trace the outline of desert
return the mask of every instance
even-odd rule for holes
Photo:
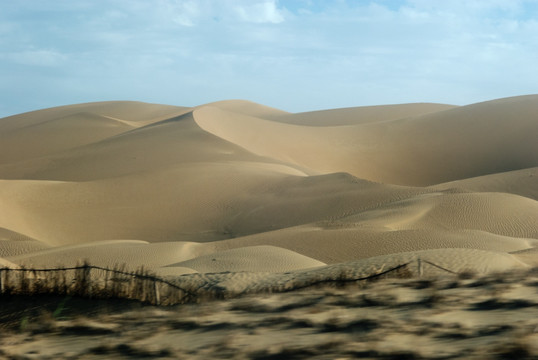
[[[367,106],[292,113],[244,100],[228,100],[187,107],[123,101],[84,103],[39,110],[0,119],[0,236],[1,330],[0,355],[9,358],[240,358],[264,359],[361,357],[386,359],[529,358],[538,357],[538,140],[538,95],[525,95],[460,106],[430,103]],[[83,262],[102,269],[119,269],[127,273],[143,268],[145,273],[190,291],[188,299],[167,303],[166,293],[160,293],[157,306],[141,304],[134,299],[77,298],[66,293],[22,294],[4,292],[10,272],[77,267]],[[67,297],[68,308],[59,316],[51,315]]]

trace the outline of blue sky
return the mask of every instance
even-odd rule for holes
[[[411,102],[434,102],[464,104],[508,96],[538,93],[538,0],[337,0],[333,1],[305,0],[288,1],[264,0],[19,0],[0,0],[0,117],[41,108],[74,103],[105,100],[135,100],[177,105],[192,106],[223,99],[247,99],[293,112],[340,107]]]

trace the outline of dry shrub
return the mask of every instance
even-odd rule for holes
[[[90,265],[88,261],[71,268],[43,269],[29,269],[22,267],[18,269],[1,268],[0,285],[0,295],[31,295],[46,294],[69,295],[87,298],[95,298],[99,299],[116,298],[132,299],[151,304],[173,304],[182,303],[193,298],[192,293],[174,284],[159,278],[152,274],[146,269],[142,267],[134,271],[127,270],[125,265],[117,265],[110,269]]]
[[[466,280],[476,278],[477,276],[477,274],[475,270],[470,269],[466,269],[459,273],[458,274],[458,278],[462,280]]]

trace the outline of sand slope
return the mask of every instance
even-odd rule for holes
[[[281,122],[298,125],[313,126],[332,126],[353,125],[378,122],[394,120],[452,109],[456,107],[452,105],[429,103],[417,103],[413,104],[405,104],[357,107],[334,109],[310,112],[298,113],[288,113],[269,116],[264,117]],[[257,114],[251,112],[247,114],[257,116]]]
[[[508,193],[520,195],[531,199],[538,200],[538,188],[536,184],[538,181],[538,167],[524,169],[498,173],[460,180],[434,185],[433,187],[437,189],[442,189],[459,188],[474,192],[495,192]]]
[[[338,109],[295,114],[243,100],[222,101],[190,108],[126,101],[79,104],[42,110],[0,119],[0,256],[13,263],[39,267],[74,264],[84,258],[104,267],[123,262],[134,268],[143,265],[163,275],[231,271],[276,273],[381,256],[388,263],[421,251],[437,251],[444,265],[486,272],[535,264],[538,245],[538,141],[538,96],[533,94],[458,107],[440,104],[408,104]]]
[[[45,268],[49,266],[75,266],[87,261],[96,266],[111,267],[120,264],[124,264],[133,271],[142,266],[146,268],[153,269],[171,264],[179,261],[183,261],[212,252],[211,248],[198,243],[182,242],[175,242],[149,243],[138,240],[107,240],[74,245],[62,246],[10,257],[11,260],[28,267]],[[54,263],[50,264],[53,258]]]
[[[360,178],[403,185],[429,185],[453,180],[536,166],[538,159],[538,147],[535,137],[538,127],[535,115],[538,110],[538,96],[529,96],[500,100],[467,106],[416,116],[342,126],[311,127],[281,123],[236,113],[213,106],[199,108],[193,113],[197,123],[204,129],[218,136],[242,146],[259,155],[275,157],[284,161],[299,164],[324,173],[340,171],[348,172]]]
[[[289,250],[271,246],[251,246],[232,249],[233,250],[222,251],[174,264],[168,265],[171,267],[184,267],[193,269],[199,272],[220,272],[231,271],[266,272],[284,272],[292,270],[317,267],[325,265],[324,263],[293,252]]]

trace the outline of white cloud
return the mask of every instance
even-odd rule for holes
[[[260,23],[275,23],[275,24],[283,22],[284,20],[283,12],[277,8],[275,1],[264,1],[256,3],[257,2],[252,3],[250,2],[246,4],[236,6],[235,9],[240,19],[247,22]]]
[[[145,16],[140,20],[145,21],[148,19],[158,22],[157,26],[164,26],[171,23],[185,27],[202,26],[212,22],[235,23],[271,23],[278,24],[285,20],[285,10],[278,6],[277,0],[159,0],[155,2],[150,2],[139,0],[129,0],[131,1],[122,3],[122,7],[136,8],[130,13],[140,15],[141,10]],[[128,5],[133,2],[135,5]]]
[[[194,1],[176,1],[172,3],[171,11],[172,10],[173,21],[178,24],[184,26],[194,26],[197,18],[199,17],[200,10],[197,3]]]

